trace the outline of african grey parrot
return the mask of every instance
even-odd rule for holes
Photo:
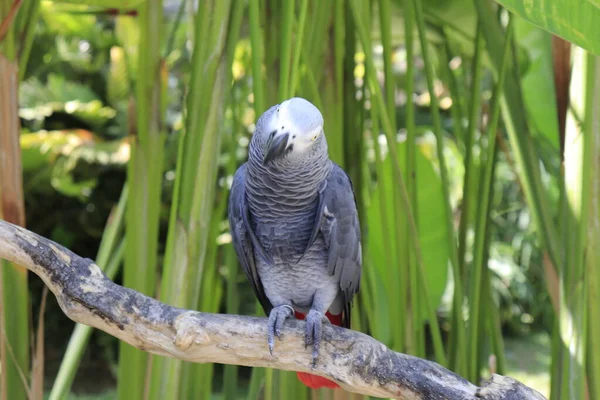
[[[258,299],[268,317],[268,345],[272,355],[276,336],[281,337],[281,329],[285,320],[294,314],[297,319],[306,318],[305,344],[313,346],[313,364],[318,357],[323,321],[350,328],[352,298],[359,291],[362,263],[361,238],[358,214],[351,180],[342,168],[329,159],[327,144],[323,129],[324,122],[320,111],[306,99],[292,98],[267,110],[257,121],[255,132],[250,142],[248,160],[235,173],[229,199],[228,214],[234,248]],[[309,387],[338,387],[335,383],[313,375],[298,373],[299,378]]]

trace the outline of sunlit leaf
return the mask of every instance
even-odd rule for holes
[[[60,155],[70,154],[73,149],[81,144],[92,140],[93,136],[90,131],[78,130],[72,131],[43,131],[32,133],[22,134],[20,138],[22,154],[22,162],[24,172],[30,172],[49,165]]]
[[[595,54],[600,55],[600,20],[600,7],[598,7],[598,0],[590,1],[554,0],[495,0],[510,11],[536,25]]]
[[[558,121],[556,117],[556,104],[554,84],[551,34],[520,18],[515,18],[515,36],[521,48],[525,50],[529,60],[527,70],[522,78],[523,96],[528,115],[530,119],[533,135],[542,135],[558,150]]]

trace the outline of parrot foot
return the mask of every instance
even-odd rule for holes
[[[312,366],[314,369],[319,354],[320,346],[322,335],[322,326],[324,322],[328,323],[329,321],[326,316],[322,313],[316,310],[311,309],[305,319],[306,321],[305,348],[311,345],[313,346],[312,358],[313,358]]]
[[[269,315],[268,324],[268,344],[270,353],[273,357],[273,352],[275,339],[275,335],[280,339],[282,338],[281,329],[286,319],[293,314],[293,308],[288,305],[282,305],[272,309]]]

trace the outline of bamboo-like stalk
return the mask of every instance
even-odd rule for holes
[[[204,283],[205,274],[204,267],[207,255],[214,250],[209,241],[213,234],[212,226],[218,158],[220,151],[220,129],[227,89],[230,79],[230,57],[226,57],[228,46],[232,41],[236,42],[240,23],[236,20],[237,26],[230,24],[233,10],[241,7],[232,7],[232,1],[210,1],[200,5],[195,21],[195,32],[190,89],[187,101],[187,115],[181,151],[178,156],[176,193],[173,201],[166,248],[164,270],[161,285],[161,298],[171,304],[181,307],[197,307]],[[185,393],[194,382],[184,383],[190,373],[189,368],[177,360],[153,357],[149,397],[154,399],[176,398]],[[206,290],[211,294],[212,287],[208,286]],[[201,23],[209,21],[208,27]]]
[[[543,248],[548,252],[553,268],[557,268],[560,263],[559,244],[558,235],[550,211],[549,201],[542,184],[537,156],[535,152],[525,116],[523,112],[525,108],[522,96],[519,90],[519,77],[513,72],[506,80],[504,88],[504,95],[501,106],[503,119],[515,157],[526,199],[532,214],[535,225],[539,231]],[[497,74],[500,69],[504,39],[502,29],[490,2],[474,0],[492,69]]]
[[[120,267],[124,252],[124,240],[115,248],[118,242],[123,235],[123,230],[125,210],[128,199],[128,185],[126,184],[123,188],[118,204],[109,216],[107,224],[104,230],[96,259],[96,264],[103,269],[109,278],[113,280]],[[72,334],[56,378],[50,393],[49,400],[61,400],[67,396],[74,379],[82,357],[88,343],[90,337],[93,331],[91,327],[81,324],[77,324]]]
[[[337,82],[336,100],[342,104],[341,108],[342,118],[338,134],[343,146],[343,167],[352,179],[360,222],[364,237],[366,237],[366,220],[365,195],[370,177],[365,178],[365,171],[368,167],[366,162],[365,127],[365,121],[367,114],[364,104],[364,96],[360,102],[356,97],[357,87],[355,81],[357,43],[352,15],[348,5],[344,0],[335,0],[335,12],[334,30],[336,51],[335,52],[335,78]],[[359,319],[352,317],[353,322]],[[355,316],[359,312],[354,312]]]
[[[292,50],[293,46],[292,34],[294,23],[295,0],[288,0],[283,3],[283,20],[281,25],[282,29],[282,37],[279,56],[280,58],[279,85],[278,89],[279,91],[278,101],[283,101],[292,95],[289,89],[290,85],[290,70]],[[296,42],[295,47],[302,47],[302,42]]]
[[[2,39],[1,46],[2,54],[10,61],[15,61],[17,54],[17,46],[15,40],[15,28],[14,24],[10,24],[7,29],[5,35]],[[0,0],[0,22],[3,22],[11,13],[13,6],[13,0]]]
[[[304,36],[308,10],[308,0],[301,0],[300,13],[297,24],[296,44],[294,47],[294,51],[290,75],[290,86],[289,95],[291,96],[295,94],[298,83],[299,68],[301,52],[303,47],[302,45],[305,39],[305,34]]]
[[[415,52],[414,45],[414,8],[412,2],[406,1],[404,10],[405,14],[404,22],[405,26],[405,43],[407,64],[406,75],[406,113],[407,151],[406,164],[407,188],[410,198],[411,208],[416,216],[418,211],[417,192],[417,175],[416,154],[417,150],[416,139],[416,112],[413,95],[414,91],[415,69],[413,60]],[[409,257],[407,258],[409,268],[410,284],[410,297],[415,324],[413,330],[416,351],[416,355],[425,356],[425,345],[424,330],[421,321],[425,320],[425,316],[421,316],[421,300],[417,290],[419,286],[418,281],[418,271],[413,252],[407,252]],[[410,227],[407,225],[406,237],[410,236]]]
[[[479,23],[478,25],[475,42],[475,51],[473,59],[470,104],[468,116],[468,126],[464,141],[465,149],[465,172],[463,184],[462,209],[461,209],[458,251],[458,268],[459,274],[454,278],[462,281],[466,276],[465,258],[467,244],[466,242],[467,234],[470,224],[469,218],[471,210],[470,198],[470,194],[473,189],[471,184],[474,167],[473,156],[473,149],[475,142],[475,133],[478,128],[478,123],[480,110],[482,69],[483,49],[483,37]]]
[[[502,334],[502,330],[500,318],[498,311],[499,307],[494,300],[489,276],[490,272],[488,268],[487,275],[484,281],[486,285],[487,302],[486,304],[487,308],[486,313],[488,329],[492,350],[496,360],[496,369],[495,373],[502,374],[506,372],[506,360],[504,346],[504,340]],[[489,245],[487,247],[489,251]]]
[[[226,291],[226,309],[228,314],[235,314],[239,313],[240,300],[238,290],[238,284],[239,270],[237,257],[232,243],[224,247],[224,263],[227,268]],[[225,176],[231,176],[235,173],[237,166],[236,151],[237,153],[237,133],[242,130],[238,123],[241,118],[241,106],[233,94],[231,104],[233,127],[227,145],[227,151],[229,159],[226,165]],[[231,365],[224,366],[223,391],[224,400],[236,400],[239,386],[238,367]],[[229,193],[229,189],[223,189],[223,199]],[[233,90],[236,90],[234,86]]]
[[[597,198],[593,197],[591,189],[597,185],[597,171],[593,171],[591,167],[597,163],[597,142],[598,132],[593,130],[593,124],[597,111],[598,94],[594,92],[600,75],[596,76],[597,70],[595,57],[576,47],[573,51],[574,58],[570,97],[572,110],[568,113],[565,134],[565,142],[563,182],[561,219],[564,235],[565,251],[564,266],[559,269],[559,325],[560,348],[559,354],[562,361],[557,365],[562,365],[560,377],[560,398],[585,398],[588,390],[586,386],[586,370],[588,323],[588,307],[595,308],[597,299],[589,299],[588,292],[587,261],[590,226],[598,225],[598,219],[590,221],[589,214],[597,204]],[[573,121],[573,112],[583,118],[583,125],[579,126]]]
[[[250,37],[252,52],[252,77],[253,99],[256,118],[266,110],[262,69],[263,49],[264,44],[263,44],[259,14],[259,0],[248,0],[249,14]]]
[[[365,298],[365,307],[369,315],[369,326],[374,335],[392,347],[402,347],[402,342],[397,337],[392,335],[392,326],[386,321],[394,316],[393,311],[393,305],[399,303],[399,294],[397,290],[393,290],[392,285],[398,285],[394,279],[380,279],[388,269],[395,265],[395,252],[392,251],[393,233],[389,224],[389,213],[390,207],[388,202],[391,197],[391,193],[384,176],[386,172],[382,156],[382,149],[379,142],[380,129],[378,103],[373,101],[371,108],[372,137],[375,156],[375,166],[377,177],[378,202],[380,211],[378,220],[368,219],[368,225],[380,224],[383,235],[384,257],[385,265],[380,265],[373,262],[370,257],[370,248],[368,240],[363,254],[365,265],[373,265],[373,268],[365,268],[365,281],[363,298]],[[385,292],[385,298],[389,300],[390,306],[385,308],[385,312],[381,312],[381,306],[378,307],[377,294],[382,288]],[[392,269],[389,274],[394,274],[396,270]],[[403,331],[398,331],[398,336],[403,334]],[[371,198],[371,202],[376,201]]]
[[[350,94],[355,92],[351,90],[354,86],[354,80],[345,80],[345,57],[353,57],[355,41],[346,37],[346,29],[352,26],[347,26],[346,17],[346,7],[343,0],[334,0],[332,7],[332,20],[327,23],[330,38],[321,44],[319,51],[325,54],[328,59],[323,76],[325,88],[325,99],[323,111],[326,115],[325,122],[329,124],[328,133],[328,142],[332,146],[329,152],[332,160],[343,166],[350,175],[356,185],[358,206],[361,207],[360,190],[361,185],[359,172],[361,165],[360,149],[362,145],[362,138],[361,131],[357,133],[360,124],[358,120],[361,113],[356,108],[356,101],[355,96],[344,97],[345,89],[350,89]],[[327,50],[333,38],[333,52]],[[348,157],[355,161],[350,163]]]
[[[474,249],[474,260],[470,271],[469,314],[469,329],[468,333],[469,353],[469,372],[468,379],[474,382],[478,382],[480,369],[480,357],[479,351],[481,344],[479,337],[480,330],[481,304],[486,304],[486,297],[482,299],[481,290],[486,285],[482,280],[484,275],[483,270],[488,267],[484,263],[486,236],[488,227],[492,188],[496,146],[496,138],[498,122],[500,114],[500,104],[502,97],[502,90],[507,72],[511,38],[513,33],[512,25],[513,19],[511,18],[507,27],[504,45],[502,62],[494,92],[494,96],[490,111],[491,115],[490,122],[487,128],[487,155],[482,178],[483,182],[476,224],[476,231]]]
[[[395,108],[395,83],[393,78],[392,65],[392,52],[391,27],[391,19],[392,15],[391,8],[391,0],[379,0],[379,18],[380,26],[381,42],[383,49],[384,73],[385,81],[384,79],[385,96],[387,112],[391,119],[392,127],[395,127]],[[371,51],[370,47],[369,49],[364,49],[364,51]],[[405,19],[408,19],[408,13],[407,15]]]
[[[394,205],[392,214],[394,230],[384,233],[394,239],[385,247],[386,252],[393,253],[394,259],[388,266],[388,272],[391,279],[389,293],[391,301],[389,306],[390,310],[390,322],[394,340],[392,344],[393,348],[415,355],[413,330],[416,325],[414,304],[410,304],[409,297],[409,261],[410,253],[406,245],[409,235],[405,232],[409,229],[407,221],[399,210],[400,200],[396,191],[389,191],[389,195]],[[391,5],[389,0],[379,0],[379,18],[381,41],[383,49],[384,69],[385,109],[392,126],[392,130],[396,132],[395,80],[392,69],[391,16]],[[363,49],[365,53],[373,51],[370,41]],[[367,67],[366,75],[375,74],[378,72]],[[367,13],[363,11],[366,26],[368,27],[369,18]],[[382,185],[380,196],[386,196],[386,188]],[[397,146],[396,142],[388,142],[388,146]],[[386,172],[380,171],[381,177]],[[393,168],[392,162],[388,165]],[[369,5],[365,4],[363,10]],[[381,179],[377,184],[382,184]],[[373,107],[377,112],[377,106]]]
[[[448,241],[448,246],[451,264],[453,268],[458,265],[457,257],[456,238],[452,216],[452,211],[450,203],[450,186],[444,151],[444,139],[437,97],[434,88],[434,78],[433,67],[429,55],[429,48],[426,35],[422,4],[417,0],[413,0],[415,15],[415,19],[421,47],[421,55],[423,59],[429,95],[430,95],[430,106],[433,123],[433,130],[436,137],[436,146],[443,191],[446,218]]]
[[[589,130],[585,133],[590,136],[586,144],[586,150],[596,157],[589,159],[590,164],[587,165],[590,174],[588,178],[589,189],[589,212],[588,217],[591,222],[588,226],[588,237],[586,259],[586,279],[588,283],[587,310],[588,315],[587,332],[587,379],[589,390],[589,399],[600,398],[600,339],[597,334],[600,330],[600,316],[597,311],[596,306],[600,297],[600,166],[600,113],[593,112],[589,115],[588,124]],[[600,60],[588,54],[588,70],[591,78],[588,82],[591,96],[588,100],[588,111],[600,109]]]
[[[473,190],[471,183],[474,169],[473,152],[475,133],[478,127],[479,112],[481,95],[480,93],[481,85],[483,43],[481,30],[478,24],[475,42],[475,52],[473,58],[470,102],[469,103],[468,126],[463,139],[465,148],[463,190],[458,239],[458,264],[453,269],[454,290],[452,315],[453,323],[453,344],[450,348],[450,359],[455,371],[464,375],[468,374],[466,357],[460,356],[466,353],[466,345],[465,328],[463,318],[463,295],[462,284],[466,276],[465,258],[467,245],[466,240],[470,224],[470,216],[471,210],[470,197]]]
[[[434,307],[431,303],[431,298],[425,279],[426,273],[423,265],[421,249],[418,236],[413,212],[410,207],[410,201],[406,190],[406,186],[399,166],[397,150],[395,145],[388,146],[392,158],[394,179],[397,183],[396,188],[411,229],[411,235],[410,240],[415,252],[419,273],[419,279],[423,297],[426,302],[426,307],[431,328],[435,356],[438,362],[443,365],[447,365],[447,361],[442,341],[438,322]],[[389,143],[395,143],[396,138],[390,121],[386,111],[382,93],[374,74],[368,74],[367,79],[371,93],[375,101],[377,101],[381,119],[388,142]],[[363,48],[369,48],[368,32],[360,16],[358,8],[355,1],[350,2],[353,16],[356,24],[358,36]],[[368,68],[375,69],[371,55],[365,52],[365,61]]]
[[[586,254],[586,280],[588,284],[587,311],[588,315],[587,332],[588,347],[587,368],[587,378],[590,399],[597,399],[600,395],[600,346],[600,339],[597,334],[600,330],[600,317],[595,306],[600,298],[600,240],[600,159],[598,155],[600,151],[600,114],[596,112],[590,116],[588,133],[590,137],[586,148],[597,156],[591,159],[588,166],[590,170],[589,185],[589,193],[590,197],[588,218],[593,222],[588,225],[588,250]],[[589,106],[591,110],[600,110],[600,60],[596,57],[589,61],[589,67],[593,74],[593,80],[590,91],[593,95],[590,99]]]
[[[218,248],[215,244],[220,231],[220,225],[227,208],[227,201],[221,201],[215,206],[209,228],[209,232],[208,236],[211,244],[207,246],[204,263],[208,266],[215,266],[215,267],[206,269],[203,274],[200,291],[200,297],[197,304],[196,309],[203,310],[210,312],[217,312],[223,295],[223,287],[222,282],[219,278],[219,273],[216,267],[217,263]],[[212,364],[193,364],[185,363],[181,369],[180,388],[178,388],[179,392],[193,398],[201,400],[210,400],[212,396],[214,381],[214,374],[215,366]]]
[[[1,360],[0,387],[0,399],[23,400],[28,397],[28,383],[30,368],[30,346],[28,277],[27,270],[15,264],[0,260],[0,356]],[[25,226],[25,216],[22,175],[22,166],[20,146],[20,124],[18,114],[18,76],[14,27],[10,25],[2,43],[0,58],[0,218],[21,226]],[[13,2],[8,0],[0,0],[0,22],[8,15]]]
[[[17,17],[17,21],[21,23],[17,25],[21,41],[18,52],[19,72],[19,80],[22,81],[24,79],[34,38],[35,29],[40,12],[41,0],[26,0],[23,7]]]
[[[165,135],[163,131],[164,109],[160,51],[162,34],[162,16],[163,8],[161,0],[149,0],[139,6],[139,19],[140,36],[138,62],[141,67],[137,68],[135,126],[132,133],[131,156],[128,166],[128,181],[131,185],[126,213],[127,244],[123,276],[124,285],[149,295],[153,295],[155,291],[161,194]],[[147,354],[124,343],[120,343],[118,381],[118,396],[122,399],[140,399],[144,397]]]

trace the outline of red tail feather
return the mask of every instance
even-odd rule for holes
[[[328,388],[335,389],[340,387],[336,383],[325,378],[307,373],[301,372],[297,372],[297,376],[300,381],[311,389]],[[326,316],[332,324],[340,326],[342,325],[342,313],[335,315],[326,312]],[[298,319],[303,320],[305,317],[305,315],[296,311],[294,316]]]

